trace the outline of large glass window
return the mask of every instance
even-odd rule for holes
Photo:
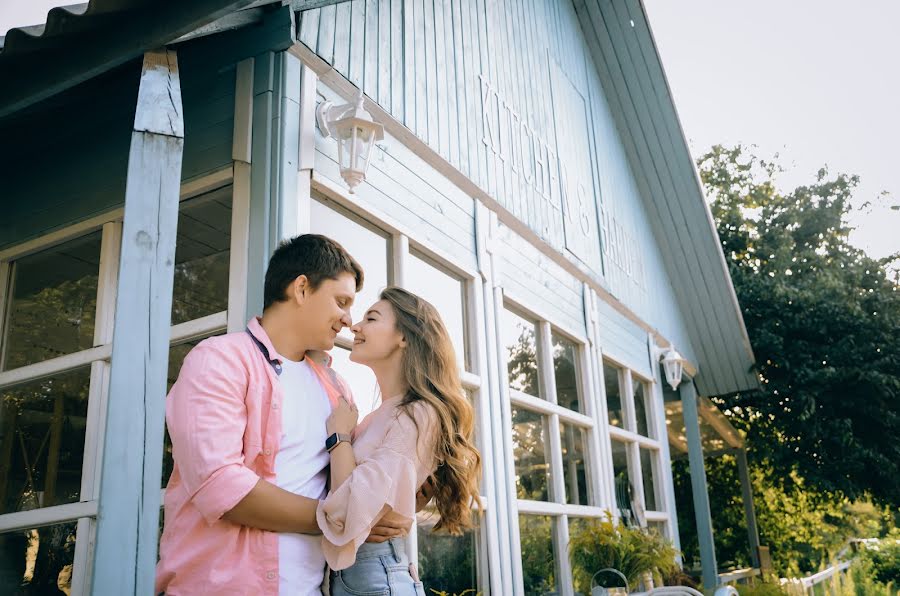
[[[540,415],[523,408],[513,408],[512,412],[513,430],[513,443],[516,473],[517,493],[518,498],[523,499],[545,501],[549,500],[549,486],[550,468],[548,462],[544,432],[545,422]]]
[[[93,342],[100,255],[101,233],[95,232],[14,261],[11,265],[6,333],[2,351],[3,355],[2,370],[8,370],[80,351],[92,347]]]
[[[562,440],[563,472],[566,497],[566,503],[577,505],[593,505],[589,501],[587,466],[585,460],[587,437],[587,431],[583,428],[563,422],[560,425],[560,433]]]
[[[406,288],[429,301],[438,311],[449,332],[460,367],[469,369],[466,348],[465,333],[464,285],[462,280],[441,269],[425,258],[413,253],[408,256],[404,283]]]
[[[58,524],[0,535],[0,593],[9,595],[26,596],[39,596],[53,594],[70,594],[73,571],[73,563],[76,540],[76,521],[71,521]]]
[[[603,363],[604,380],[609,424],[617,427],[624,428],[624,423],[625,417],[622,404],[619,376],[619,369],[607,362]]]
[[[172,324],[177,324],[227,310],[231,236],[232,186],[227,186],[183,202],[179,205],[172,307]]]
[[[525,596],[542,596],[548,593],[555,593],[558,589],[555,574],[555,562],[558,553],[552,538],[552,518],[548,516],[520,515],[519,520],[520,542],[521,546],[524,587]]]
[[[556,387],[556,397],[558,405],[577,411],[583,411],[579,394],[578,375],[576,355],[576,347],[574,343],[556,333],[552,333],[553,362]]]
[[[509,382],[511,388],[536,397],[541,397],[537,356],[536,329],[534,323],[527,320],[508,310],[504,310],[501,321],[502,329],[502,339],[505,350]]]
[[[27,510],[80,501],[80,495],[84,445],[90,377],[89,366],[76,370],[2,389],[2,413],[0,417],[0,472],[0,514]]]
[[[479,557],[480,527],[484,520],[476,523],[476,527],[465,532],[459,536],[437,533],[433,533],[433,528],[439,518],[435,513],[426,510],[417,514],[418,550],[418,569],[426,594],[471,595],[481,592],[479,588],[484,582],[479,581]]]

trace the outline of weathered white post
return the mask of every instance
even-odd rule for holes
[[[91,593],[101,595],[152,594],[157,550],[163,446],[165,397],[179,195],[184,137],[183,113],[176,52],[163,49],[145,52],[128,162],[119,280],[116,304],[108,404]]]

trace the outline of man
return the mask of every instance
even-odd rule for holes
[[[282,244],[271,257],[265,279],[263,316],[250,321],[246,330],[204,340],[189,353],[167,399],[166,415],[175,464],[165,495],[165,524],[160,544],[160,560],[157,567],[156,592],[174,596],[202,594],[319,595],[325,567],[315,516],[317,501],[325,495],[329,456],[326,450],[325,421],[341,394],[351,399],[345,384],[330,368],[330,359],[322,351],[332,349],[338,332],[351,325],[350,308],[364,281],[361,267],[338,243],[320,235],[304,234]],[[405,533],[405,528],[377,527],[369,540],[380,541]]]

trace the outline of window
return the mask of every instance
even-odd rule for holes
[[[480,579],[484,572],[481,568],[479,553],[482,539],[480,524],[458,536],[431,533],[438,518],[432,513],[427,511],[417,514],[418,550],[418,569],[426,594],[473,594],[480,592],[479,587],[485,583]]]
[[[502,349],[506,361],[511,407],[512,437],[519,516],[519,536],[525,594],[542,594],[558,590],[560,582],[570,581],[567,547],[569,525],[574,516],[594,515],[600,518],[604,513],[591,486],[592,461],[598,461],[592,451],[591,435],[595,428],[594,418],[585,414],[584,343],[571,338],[548,322],[526,314],[510,303],[500,314]]]
[[[608,361],[603,361],[607,407],[609,419],[616,505],[620,516],[626,524],[648,526],[650,522],[665,522],[668,518],[665,508],[658,476],[661,465],[660,444],[656,435],[653,390],[653,385],[627,368],[621,368]]]
[[[468,369],[465,330],[464,288],[463,281],[435,265],[424,257],[412,252],[406,261],[405,284],[406,288],[429,301],[439,312],[449,332],[456,354],[459,366],[463,369]]]

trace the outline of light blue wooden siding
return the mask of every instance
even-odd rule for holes
[[[694,354],[658,247],[573,5],[555,0],[355,0],[338,5],[301,13],[299,39],[528,226],[556,250],[605,280],[614,296],[671,340],[690,358]],[[560,268],[549,271],[546,258],[528,258],[527,242],[508,239],[516,257],[503,260],[503,279],[544,312],[555,312],[565,324],[584,330],[580,284]],[[636,361],[638,352],[646,354],[646,333],[613,309],[606,309],[602,324],[611,337],[601,341],[623,351],[622,357]],[[417,210],[404,196],[376,185],[378,190],[408,209]],[[339,179],[332,155],[329,178]],[[430,219],[434,209],[425,208],[424,219]]]
[[[31,140],[22,143],[20,152],[16,154],[3,181],[4,205],[6,212],[0,220],[0,249],[123,205],[130,135],[137,92],[137,79],[130,70],[124,70],[113,80],[106,80],[97,89],[93,101],[77,101],[66,118],[33,123],[27,130]],[[230,164],[234,98],[234,67],[215,73],[182,69],[182,92],[185,115],[185,143],[182,172],[184,179],[195,177]]]
[[[458,265],[474,270],[477,266],[475,245],[474,200],[452,184],[432,167],[399,142],[390,138],[374,149],[365,182],[356,188],[355,198],[364,209],[395,223],[410,236],[411,241],[436,250],[456,259]],[[316,129],[315,172],[343,186],[344,182],[340,175],[336,142],[332,139],[325,139]],[[319,92],[333,101],[342,101],[329,89],[320,83]]]

